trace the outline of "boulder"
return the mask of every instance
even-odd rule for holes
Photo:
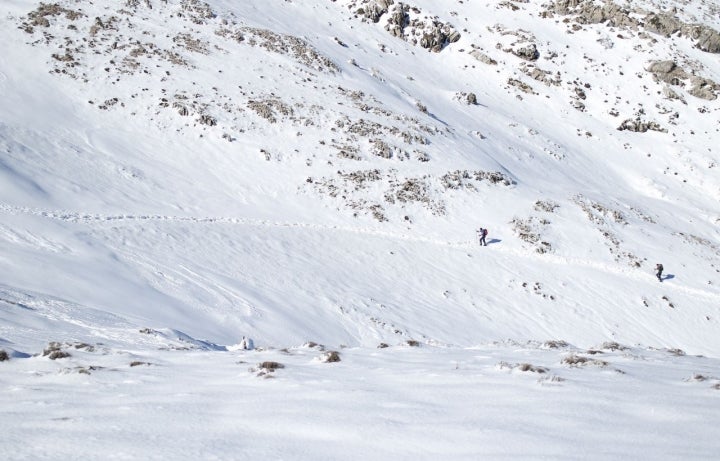
[[[533,43],[528,43],[510,50],[512,54],[521,58],[522,59],[530,61],[534,61],[538,59],[540,55],[535,44]]]
[[[668,36],[682,29],[683,24],[678,18],[666,13],[652,13],[645,17],[644,27],[647,31],[661,35]]]

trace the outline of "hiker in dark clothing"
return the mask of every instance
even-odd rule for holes
[[[479,244],[482,246],[487,246],[486,241],[486,237],[488,233],[488,230],[484,228],[480,228],[477,230],[477,234],[479,239]]]
[[[656,276],[661,283],[662,281],[662,273],[664,269],[662,264],[658,263],[655,268],[657,272],[656,271]]]

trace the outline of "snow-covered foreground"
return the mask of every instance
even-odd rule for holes
[[[626,8],[593,10],[591,2],[467,2],[418,0],[408,7],[398,2],[354,0],[162,1],[6,0],[0,8],[0,360],[0,402],[0,459],[512,459],[715,459],[720,450],[716,429],[720,412],[720,174],[717,156],[720,66],[715,49],[718,25],[718,2],[628,2]],[[488,247],[479,247],[474,233],[479,226],[490,227]],[[236,350],[242,335],[254,339],[256,351]],[[662,283],[653,276],[656,262],[665,265]],[[340,361],[326,362],[329,351],[338,351]]]
[[[383,349],[351,348],[339,350],[341,362],[326,363],[320,347],[299,347],[281,350],[222,352],[174,350],[160,351],[68,348],[73,356],[53,361],[38,357],[3,364],[2,420],[2,459],[282,459],[312,460],[419,459],[712,459],[717,455],[716,424],[720,379],[717,359],[677,355],[671,351],[642,349],[587,351],[569,347],[551,348],[547,345],[502,343],[469,348],[393,347]],[[264,362],[275,362],[283,366],[270,372],[259,367]],[[568,365],[582,356],[589,362]]]

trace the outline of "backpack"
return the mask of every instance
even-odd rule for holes
[[[484,228],[483,230],[482,228],[482,233],[483,237],[487,236],[488,234],[488,229]]]
[[[664,269],[662,264],[658,264],[657,263],[656,268],[658,271],[663,271]]]

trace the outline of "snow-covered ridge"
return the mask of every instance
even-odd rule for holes
[[[136,223],[265,225],[272,222],[317,229],[381,228],[378,234],[467,246],[473,238],[477,216],[488,224],[504,247],[518,254],[531,252],[550,257],[649,272],[657,259],[677,258],[674,264],[698,270],[686,283],[696,292],[718,293],[711,276],[717,271],[718,175],[711,146],[717,132],[715,95],[716,61],[709,60],[714,24],[701,19],[713,12],[708,5],[662,13],[649,2],[626,7],[607,2],[503,3],[486,6],[428,2],[279,2],[235,4],[226,2],[174,1],[85,2],[69,1],[18,7],[13,38],[36,54],[49,72],[49,84],[61,85],[80,117],[99,117],[104,126],[73,140],[70,126],[42,146],[8,123],[3,130],[7,153],[26,150],[19,168],[11,167],[14,182],[23,169],[33,178],[33,168],[51,168],[61,180],[87,190],[103,185],[90,208],[81,205],[87,195],[75,188],[35,185],[53,199],[23,201],[34,194],[21,193],[3,205],[5,212],[94,226],[107,222]],[[438,48],[411,37],[436,28],[445,34]],[[85,178],[72,175],[103,151],[101,167]],[[121,159],[125,133],[139,133],[130,159]],[[192,170],[196,186],[178,186]],[[62,154],[67,145],[76,154],[77,162]],[[308,214],[311,202],[322,206]]]

